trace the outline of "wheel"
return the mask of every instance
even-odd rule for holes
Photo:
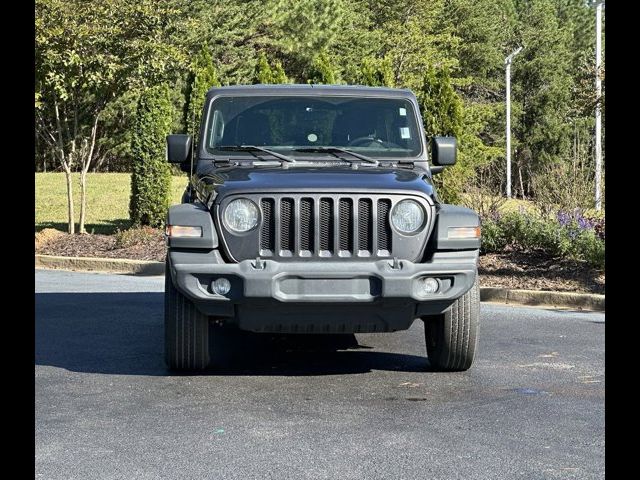
[[[480,303],[478,281],[476,276],[476,281],[471,289],[461,297],[457,299],[447,311],[439,315],[424,317],[425,335],[427,353],[431,366],[441,371],[463,371],[469,369],[473,362],[477,346],[479,325],[479,309]]]
[[[167,260],[165,271],[165,304],[164,308],[165,328],[165,361],[168,367],[173,370],[201,370],[207,367],[209,363],[209,318],[198,310],[192,302],[177,290],[173,284]]]

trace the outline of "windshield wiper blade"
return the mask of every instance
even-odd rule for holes
[[[321,147],[315,147],[317,148],[310,147],[312,148],[301,148],[293,150],[299,152],[317,152],[328,153],[332,155],[337,159],[344,162],[349,162],[347,163],[352,164],[358,160],[356,158],[352,159],[346,158],[338,154],[340,152],[334,151],[328,151]]]
[[[345,153],[359,159],[378,166],[379,162],[373,158],[351,151],[351,150],[333,146],[320,146],[316,147],[308,147],[295,149],[295,151],[300,152],[317,152],[322,153],[324,152],[333,154],[338,153]]]
[[[259,151],[270,155],[283,161],[291,163],[295,163],[297,161],[293,158],[265,148],[252,145],[229,145],[227,146],[219,146],[215,148],[218,150],[231,151],[244,152],[248,152],[253,153]]]

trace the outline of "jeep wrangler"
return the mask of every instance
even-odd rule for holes
[[[254,332],[306,334],[390,332],[408,329],[417,317],[424,322],[427,357],[432,370],[463,371],[472,365],[477,345],[479,318],[477,264],[480,245],[479,215],[467,208],[442,203],[435,192],[431,176],[456,161],[456,138],[447,137],[426,138],[416,97],[410,90],[373,87],[309,85],[255,85],[211,88],[207,93],[197,142],[187,134],[167,136],[167,159],[192,175],[181,204],[169,208],[166,224],[167,252],[165,290],[165,354],[168,367],[177,370],[200,370],[210,365],[210,322]]]

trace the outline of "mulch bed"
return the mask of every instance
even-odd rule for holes
[[[78,234],[72,235],[61,232],[38,245],[38,236],[51,229],[46,229],[36,234],[36,254],[60,256],[117,258],[143,260],[164,261],[166,253],[166,246],[163,232],[159,230],[153,235],[141,235],[136,243],[122,247],[118,244],[116,235],[90,234]]]
[[[553,257],[542,252],[529,252],[505,251],[505,253],[480,255],[479,265],[480,285],[516,289],[559,291],[605,294],[605,273],[590,266],[585,262]]]
[[[594,269],[584,262],[555,258],[540,252],[528,252],[507,251],[503,253],[481,255],[479,263],[480,285],[516,289],[560,291],[604,294],[605,280],[604,271]],[[46,229],[36,234],[36,253],[40,254],[60,256],[96,257],[163,261],[166,253],[166,246],[163,232],[159,230],[136,237],[134,242],[129,241],[123,246],[114,235],[91,234],[71,235],[52,229]]]

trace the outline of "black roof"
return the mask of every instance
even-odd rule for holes
[[[274,95],[303,94],[323,96],[326,95],[355,95],[388,97],[392,96],[402,98],[416,98],[411,90],[385,87],[377,87],[354,85],[334,85],[312,84],[257,84],[255,85],[238,85],[217,87],[213,87],[208,90],[207,95],[208,99],[218,94],[233,95]]]

